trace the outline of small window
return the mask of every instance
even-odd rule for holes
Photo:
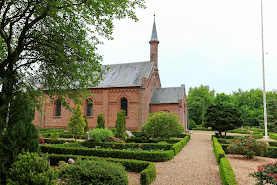
[[[61,102],[62,101],[58,100],[56,102],[55,112],[55,116],[61,116]]]
[[[125,98],[121,99],[121,109],[125,111],[127,117],[128,114],[127,111],[127,100],[128,99]]]
[[[88,101],[87,99],[86,110],[86,116],[92,116],[92,112],[93,104],[91,99],[89,99]]]

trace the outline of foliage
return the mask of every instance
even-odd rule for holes
[[[268,94],[267,103],[267,115],[268,129],[269,131],[277,133],[277,96],[272,93],[272,92]],[[264,127],[264,121],[261,125]]]
[[[83,116],[85,123],[84,131],[86,134],[89,129],[88,124],[88,123],[86,115]]]
[[[126,138],[126,132],[125,134],[126,128],[126,120],[125,115],[126,115],[124,110],[120,110],[119,114],[118,112],[117,114],[117,118],[115,122],[116,124],[115,126],[116,130],[115,137],[119,138],[123,140],[127,139]]]
[[[113,133],[114,134],[115,134],[117,130],[116,128],[112,128],[110,129]]]
[[[105,128],[105,122],[104,115],[102,114],[98,114],[97,120],[97,124],[96,128]]]
[[[188,94],[187,98],[187,102],[189,107],[189,116],[197,125],[201,125],[203,122],[204,114],[206,111],[206,110],[211,103],[215,93],[214,90],[210,90],[210,87],[208,86],[201,85],[200,87],[190,88]]]
[[[225,153],[222,147],[219,143],[219,142],[216,141],[214,142],[213,143],[215,156],[218,164],[220,163],[220,159],[224,157],[225,157]]]
[[[172,113],[173,112],[169,113],[161,111],[162,112],[157,112],[153,114],[150,114],[147,120],[145,125],[141,128],[142,131],[147,133],[152,136],[150,137],[157,138],[164,138],[166,139],[172,137],[177,137],[182,133],[184,132],[184,128],[181,124],[180,126],[179,120],[176,114]]]
[[[41,145],[41,149],[43,153],[65,154],[71,153],[69,154],[88,156],[108,157],[126,159],[132,159],[148,161],[157,162],[167,161],[173,158],[174,156],[174,152],[173,150],[169,150],[161,152],[144,152],[140,151],[138,152],[128,151],[116,150],[96,149],[89,148],[69,147],[58,146],[48,145]]]
[[[39,154],[26,152],[18,155],[17,158],[10,168],[10,172],[8,176],[7,184],[14,185],[22,184],[20,185],[39,184],[52,185],[56,184],[57,175],[55,171],[52,170],[49,163],[44,159],[38,156],[38,155]]]
[[[189,130],[192,130],[193,128],[197,128],[197,126],[195,122],[191,119],[189,121]]]
[[[10,115],[7,126],[0,135],[0,184],[5,184],[6,174],[8,169],[14,161],[17,155],[23,150],[31,152],[39,152],[38,141],[38,133],[35,127],[32,122],[33,116],[33,110],[28,104],[32,104],[32,99],[26,95],[28,94],[18,94],[15,98],[10,107]]]
[[[270,163],[259,166],[258,167],[258,171],[255,172],[250,174],[249,176],[251,176],[257,179],[258,181],[259,182],[255,185],[272,184],[277,184],[277,162],[273,163]]]
[[[78,136],[79,136],[84,133],[85,121],[83,117],[82,118],[82,113],[81,106],[79,105],[77,105],[77,107],[72,116],[70,116],[70,121],[68,123],[68,130],[69,134],[71,134],[75,140],[76,141]]]
[[[53,140],[58,140],[59,138],[59,133],[57,132],[53,132],[50,136],[49,138]]]
[[[70,165],[68,165],[61,169],[60,173],[60,177],[62,181],[69,185],[84,184],[107,184],[105,185],[111,184],[115,184],[113,185],[119,184],[126,185],[128,184],[128,180],[126,172],[124,168],[121,164],[114,163],[105,161],[106,160],[85,160],[77,159],[75,163]]]
[[[211,127],[214,129],[218,130],[218,131],[221,136],[221,132],[224,131],[225,131],[225,135],[227,130],[231,130],[238,127],[242,125],[241,115],[239,111],[234,107],[229,104],[223,104],[219,102],[216,103],[211,105],[210,105],[207,110],[205,114],[205,118],[204,120],[206,127]]]
[[[145,132],[141,131],[139,132],[133,132],[131,133],[135,136],[128,139],[131,140],[134,142],[139,143],[148,143],[151,139],[151,135]]]
[[[108,142],[112,142],[123,143],[127,143],[125,141],[115,137],[111,135],[109,135],[106,140]]]
[[[95,142],[101,142],[107,140],[109,137],[109,135],[113,135],[112,131],[105,128],[95,128],[97,129],[90,130],[89,129],[88,134],[90,138],[90,140],[91,140]]]
[[[144,8],[144,0],[133,0],[95,1],[91,0],[81,1],[74,0],[62,1],[45,0],[39,3],[35,0],[18,0],[14,1],[8,0],[6,1],[1,1],[0,8],[0,82],[1,86],[0,95],[0,120],[1,135],[5,126],[5,120],[9,114],[9,105],[13,104],[12,99],[16,96],[16,92],[24,92],[27,90],[38,97],[43,93],[48,94],[50,98],[59,97],[63,105],[70,106],[66,101],[67,98],[74,100],[75,104],[79,104],[83,98],[90,94],[86,87],[92,87],[97,85],[102,78],[103,70],[100,63],[103,58],[96,53],[98,45],[101,44],[102,37],[112,39],[111,35],[113,31],[113,20],[127,17],[136,21],[138,20],[135,14],[135,8]],[[42,89],[37,89],[37,84],[43,84],[47,86],[47,92]],[[43,101],[37,101],[38,104]]]
[[[38,138],[39,144],[45,144],[45,142],[43,138],[44,137],[40,137]]]
[[[258,141],[252,137],[248,136],[243,136],[245,137],[239,136],[227,147],[228,151],[232,154],[237,154],[242,155],[246,158],[251,159],[258,155],[261,155],[266,153],[267,151],[267,147],[268,147],[266,143]]]
[[[222,181],[222,184],[225,185],[237,185],[237,183],[236,178],[231,165],[230,164],[227,158],[224,157],[220,159],[219,170]]]
[[[127,171],[131,172],[135,172],[140,173],[140,179],[141,185],[147,185],[149,184],[155,179],[156,175],[156,169],[155,165],[151,162],[134,160],[127,159],[107,158],[100,158],[105,160],[122,164],[126,169]],[[79,158],[84,159],[95,160],[99,159],[99,157],[89,156],[83,156],[69,155],[53,154],[49,154],[48,156],[52,165],[56,165],[62,161],[66,161],[70,158],[76,159]]]

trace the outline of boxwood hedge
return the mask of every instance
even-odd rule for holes
[[[96,157],[86,156],[71,155],[55,154],[49,154],[48,157],[49,160],[51,165],[58,165],[59,161],[65,161],[67,162],[69,158],[75,159],[79,158],[83,159],[98,160],[105,160],[113,162],[120,163],[125,167],[127,171],[133,172],[140,173],[140,183],[143,185],[147,185],[149,184],[155,179],[156,175],[156,168],[154,164],[150,162],[144,161],[135,160],[125,159],[105,158]]]
[[[224,157],[220,159],[219,169],[221,178],[222,180],[223,185],[237,185],[237,183],[235,175],[231,166],[228,160],[226,160],[228,159]]]

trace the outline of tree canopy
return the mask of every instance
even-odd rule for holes
[[[65,106],[66,104],[65,98],[73,99],[77,103],[88,93],[85,88],[96,86],[102,77],[103,71],[100,63],[103,58],[96,53],[98,44],[101,44],[100,39],[102,37],[112,39],[111,35],[113,30],[113,20],[127,17],[136,21],[138,20],[134,11],[136,7],[144,8],[144,0],[107,0],[103,1],[85,0],[13,0],[1,0],[0,5],[0,88],[0,114],[1,133],[5,126],[10,106],[15,92],[20,91],[29,92],[36,96],[39,91],[33,91],[39,88],[39,84],[44,84],[44,88],[49,97],[58,96]]]

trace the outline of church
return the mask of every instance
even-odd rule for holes
[[[158,67],[158,49],[159,41],[157,35],[155,19],[154,20],[150,42],[150,61],[109,65],[104,66],[106,71],[102,81],[95,87],[89,89],[94,95],[88,98],[92,101],[84,100],[84,104],[81,107],[84,115],[86,115],[88,123],[90,129],[95,128],[97,124],[97,118],[98,114],[104,114],[106,128],[114,128],[118,112],[122,109],[126,111],[126,129],[135,131],[139,130],[141,126],[145,124],[149,114],[160,111],[174,112],[178,116],[180,124],[184,126],[187,130],[187,107],[185,85],[181,85],[180,87],[174,87],[162,88],[161,85]],[[42,113],[36,110],[33,122],[37,128],[60,128],[67,129],[67,124],[69,121],[69,116],[73,114],[64,107],[61,104],[58,100],[51,102],[50,99],[46,99],[42,108]],[[70,106],[72,106],[73,102],[70,102]]]

